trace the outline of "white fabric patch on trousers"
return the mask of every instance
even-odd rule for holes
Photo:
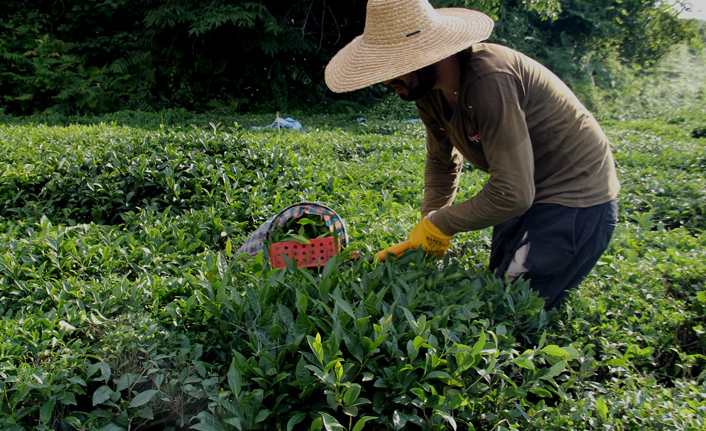
[[[516,280],[520,275],[527,272],[528,270],[524,265],[527,259],[529,253],[530,247],[530,243],[526,243],[517,250],[511,262],[508,267],[507,274],[507,282],[512,282]],[[525,241],[527,237],[527,232],[526,232],[521,242]]]

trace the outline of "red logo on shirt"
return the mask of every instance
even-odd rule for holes
[[[479,143],[480,141],[480,136],[477,132],[476,134],[470,135],[468,135],[468,140],[473,143]]]

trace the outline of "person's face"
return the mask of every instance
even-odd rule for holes
[[[389,85],[393,86],[400,98],[406,101],[414,101],[419,99],[425,95],[436,85],[437,79],[436,67],[434,64],[418,70],[401,76],[392,80],[384,81],[383,84]]]

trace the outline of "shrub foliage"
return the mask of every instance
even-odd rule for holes
[[[197,2],[183,0],[35,1],[5,0],[0,7],[0,93],[8,112],[28,114],[49,111],[60,113],[100,113],[126,109],[147,111],[180,107],[195,109],[226,108],[232,111],[290,109],[346,110],[347,104],[334,101],[363,103],[378,98],[384,91],[380,86],[343,96],[330,94],[323,80],[324,67],[333,54],[364,30],[365,0],[343,2],[322,0],[257,2],[244,0]],[[547,0],[527,2],[504,2],[497,0],[436,0],[435,6],[476,8],[490,14],[497,22],[492,41],[502,43],[538,58],[566,80],[611,81],[600,73],[602,64],[613,54],[625,61],[644,67],[655,62],[676,42],[694,36],[694,24],[675,18],[676,11],[656,0],[604,0],[592,2]]]
[[[347,251],[318,270],[272,268],[265,258],[239,259],[233,252],[260,224],[290,203],[318,199],[335,209],[345,220],[355,248],[365,256],[404,238],[419,217],[424,128],[421,124],[394,120],[358,122],[345,116],[302,119],[305,132],[251,130],[249,126],[268,123],[272,118],[193,115],[181,110],[154,114],[124,112],[106,117],[2,117],[0,169],[0,430],[46,429],[347,430],[476,430],[703,429],[706,419],[706,329],[703,139],[690,138],[690,131],[706,119],[696,113],[680,122],[656,120],[608,124],[622,182],[621,219],[615,239],[595,271],[561,309],[546,314],[542,300],[522,281],[506,286],[485,270],[490,238],[487,231],[458,235],[450,254],[441,262],[427,261],[419,250],[380,264],[351,259]],[[482,186],[485,174],[465,168],[460,199]]]

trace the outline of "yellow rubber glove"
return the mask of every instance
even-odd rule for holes
[[[424,251],[439,258],[443,257],[450,246],[450,240],[453,235],[447,235],[442,232],[425,216],[422,221],[417,224],[409,235],[410,245],[411,249],[416,249],[421,245]]]

